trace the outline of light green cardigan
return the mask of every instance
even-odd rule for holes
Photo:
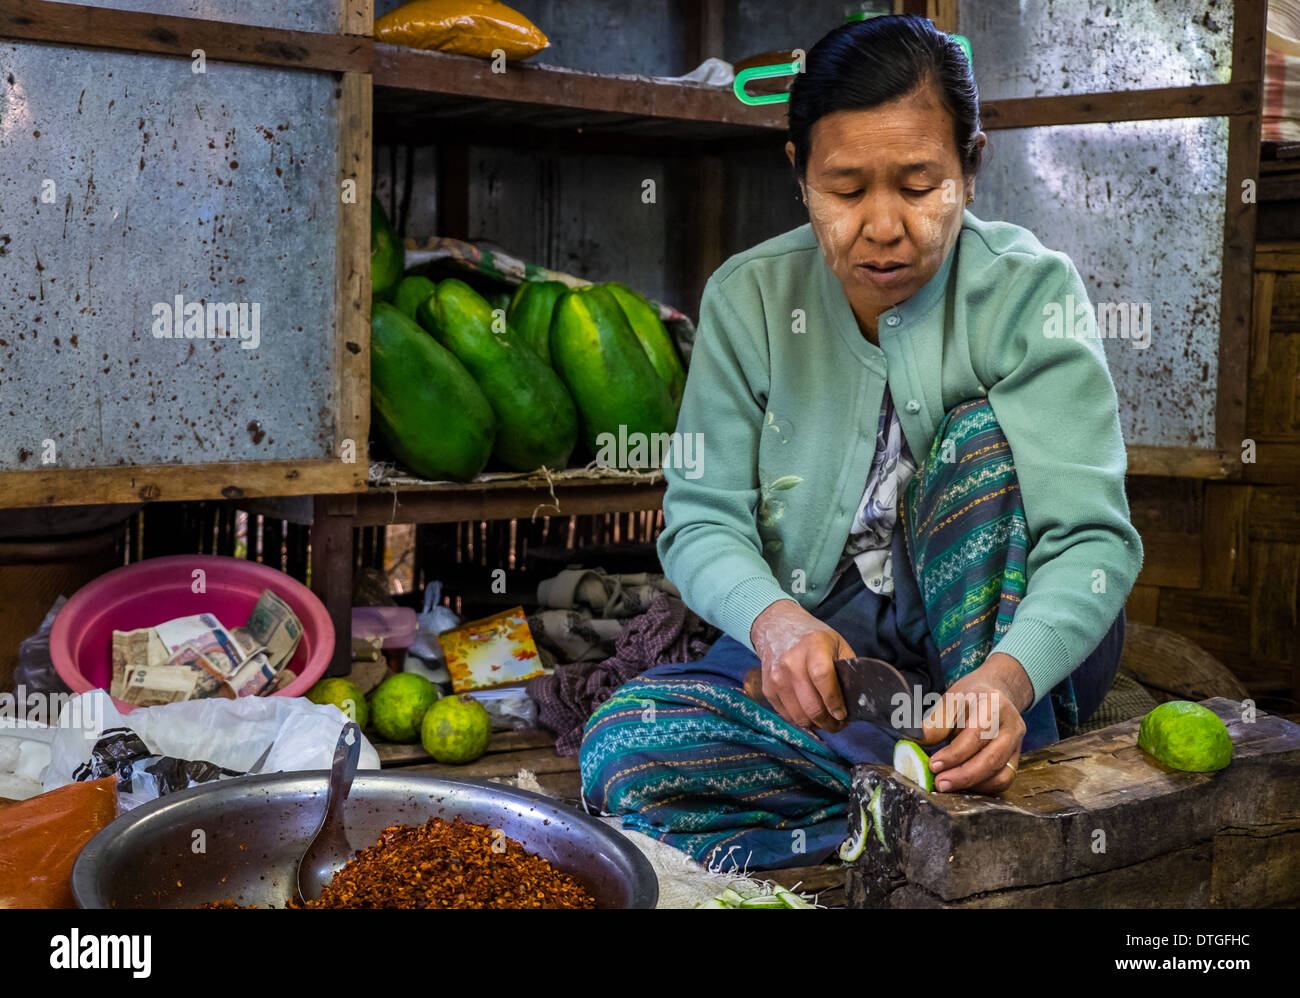
[[[994,648],[1019,660],[1033,683],[1035,704],[1087,657],[1105,635],[1132,588],[1144,558],[1141,540],[1131,523],[1124,487],[1126,460],[1114,387],[1100,340],[1047,335],[1051,306],[1089,308],[1090,299],[1076,268],[1064,253],[1046,249],[1029,230],[1008,223],[982,221],[967,211],[957,242],[937,274],[911,298],[879,316],[879,348],[863,337],[838,280],[827,264],[808,224],[733,256],[710,277],[703,294],[699,326],[677,427],[702,449],[697,456],[675,442],[665,461],[664,529],[656,546],[665,571],[692,610],[752,650],[749,631],[757,614],[779,599],[792,598],[811,611],[822,601],[841,553],[871,464],[886,378],[911,452],[922,461],[945,414],[962,401],[986,395],[1012,450],[1029,531],[1028,588],[1010,627]]]

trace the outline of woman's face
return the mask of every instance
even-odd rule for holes
[[[963,175],[953,135],[953,120],[929,85],[893,102],[873,109],[834,112],[818,119],[811,130],[809,154],[801,186],[809,209],[811,224],[829,266],[839,279],[861,326],[874,332],[878,314],[912,296],[936,274],[959,234],[967,197],[974,187]],[[785,149],[793,164],[794,144],[788,142]]]

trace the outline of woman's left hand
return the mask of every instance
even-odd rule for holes
[[[952,742],[932,755],[930,764],[935,776],[936,790],[943,792],[963,790],[994,795],[1006,790],[1014,780],[1026,727],[1020,713],[1032,702],[1033,688],[1020,664],[1011,656],[994,652],[976,670],[959,680],[944,695],[943,700],[928,713],[923,722],[923,744],[935,744],[955,734]]]

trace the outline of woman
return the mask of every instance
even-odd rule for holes
[[[708,281],[677,431],[700,434],[704,462],[690,478],[668,460],[660,561],[690,607],[725,633],[701,661],[658,666],[620,688],[588,721],[580,756],[587,801],[707,862],[763,868],[819,863],[845,836],[849,776],[854,762],[890,762],[896,734],[847,716],[831,662],[856,655],[886,659],[942,707],[926,714],[925,743],[948,742],[931,756],[938,790],[996,794],[1011,786],[1021,752],[1053,743],[1092,715],[1113,680],[1123,639],[1123,605],[1142,564],[1142,544],[1129,519],[1116,394],[1099,341],[1056,336],[1050,316],[1089,297],[1072,262],[1017,225],[979,220],[967,211],[985,143],[971,68],[958,45],[920,16],[886,16],[838,27],[817,44],[791,88],[787,149],[811,222],[729,259]],[[744,676],[758,666],[769,710],[744,695]]]

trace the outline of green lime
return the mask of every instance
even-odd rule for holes
[[[385,679],[372,694],[370,706],[375,728],[382,738],[391,742],[414,742],[419,738],[422,722],[429,709],[439,698],[438,690],[426,677],[413,673],[398,673]]]
[[[1187,701],[1172,701],[1157,706],[1146,715],[1141,723],[1138,738],[1138,747],[1174,769],[1193,772],[1210,772],[1225,768],[1232,759],[1232,741],[1226,725],[1216,714],[1199,704]]]
[[[444,763],[467,763],[478,759],[487,749],[491,735],[491,718],[486,708],[473,697],[467,694],[442,698],[424,715],[421,731],[421,744],[438,761]]]
[[[359,687],[344,677],[332,677],[320,680],[307,692],[306,698],[316,704],[333,704],[363,729],[368,725],[370,711],[366,701]]]
[[[934,791],[934,778],[929,766],[929,757],[917,743],[903,738],[896,743],[893,764],[896,772],[928,792]]]

